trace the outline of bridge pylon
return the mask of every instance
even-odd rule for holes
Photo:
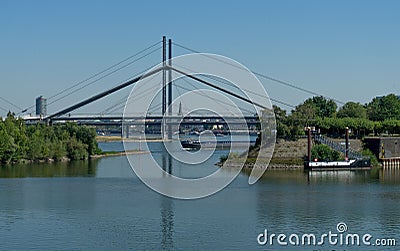
[[[168,39],[168,62],[167,59],[167,43],[166,38],[167,37],[163,36],[162,41],[162,64],[163,68],[162,73],[162,108],[161,112],[163,116],[168,119],[163,120],[166,122],[162,124],[163,139],[172,139],[172,128],[170,124],[169,126],[169,121],[168,116],[172,116],[172,69],[171,71],[172,63],[172,39]],[[168,83],[167,80],[167,75],[168,77]],[[168,68],[167,66],[168,63]]]

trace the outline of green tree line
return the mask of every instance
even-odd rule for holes
[[[33,161],[38,160],[52,159],[59,160],[66,157],[74,160],[85,159],[94,154],[102,152],[98,147],[96,139],[96,129],[85,126],[79,126],[73,123],[61,124],[50,126],[40,123],[27,126],[23,120],[14,116],[10,112],[4,120],[0,118],[0,163],[14,163],[23,160],[29,160]]]
[[[355,136],[360,137],[371,134],[375,135],[386,134],[400,134],[400,98],[394,94],[390,94],[382,97],[377,97],[367,104],[362,104],[354,102],[348,102],[338,109],[336,102],[321,96],[316,96],[308,99],[294,108],[289,115],[284,110],[277,106],[274,106],[274,110],[277,124],[277,128],[278,138],[295,139],[304,134],[304,128],[310,126],[314,126],[319,129],[324,133],[334,135],[340,135],[346,127],[350,128]]]

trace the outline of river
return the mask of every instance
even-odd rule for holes
[[[374,240],[395,239],[400,246],[400,171],[387,171],[374,175],[369,172],[327,172],[305,173],[301,171],[269,171],[262,180],[253,185],[247,183],[248,176],[242,173],[226,188],[212,196],[195,200],[178,200],[162,196],[145,186],[134,174],[125,156],[118,156],[85,161],[62,163],[22,165],[0,167],[0,250],[24,250],[28,249],[45,250],[223,250],[397,250],[397,247],[376,247]],[[340,244],[340,234],[337,244],[330,244],[326,237],[322,246],[301,244],[302,234],[314,234],[319,240],[320,236],[329,232],[346,234],[371,235],[370,246]],[[214,164],[226,151],[218,150],[203,164],[196,168],[185,168],[173,162],[171,172],[182,177],[195,177],[211,173],[218,169]],[[262,246],[256,239],[263,241],[266,229],[269,237],[273,234],[286,234],[286,245],[279,244],[276,238]],[[100,143],[104,150],[118,150],[122,146],[120,142]],[[298,235],[300,240],[297,246],[289,242],[289,235]],[[142,165],[146,165],[144,155],[134,155],[135,160]],[[341,232],[337,229],[338,223],[345,223],[348,230]],[[138,143],[132,143],[132,148],[136,148]]]

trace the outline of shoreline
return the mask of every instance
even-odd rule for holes
[[[273,159],[272,158],[267,167],[267,170],[280,170],[284,171],[289,170],[304,170],[304,165],[299,163],[297,163],[299,159],[292,159],[295,161],[292,163],[282,163]],[[234,164],[236,163],[223,163],[218,162],[216,165],[222,168],[236,168],[238,167]],[[257,169],[257,167],[254,167],[254,163],[245,163],[243,167],[244,172],[245,171],[250,171],[254,169]],[[262,163],[259,164],[263,165]]]
[[[132,138],[123,138],[119,136],[96,136],[96,139],[98,143],[111,142],[125,142],[123,141],[130,142],[162,142],[164,141],[163,139],[153,138],[155,139],[150,139]]]
[[[134,150],[129,150],[131,151],[113,152],[103,152],[103,154],[99,154],[90,156],[89,159],[96,159],[106,157],[122,156],[131,155],[148,154],[149,152],[150,151]]]
[[[22,159],[15,162],[7,163],[0,163],[0,168],[4,166],[10,166],[22,164],[28,164],[26,165],[34,164],[55,163],[64,163],[74,161],[84,161],[93,159],[97,159],[107,157],[111,157],[122,156],[131,155],[148,154],[149,152],[150,151],[133,150],[129,150],[131,151],[113,152],[103,152],[102,154],[98,154],[92,155],[86,158],[87,159],[75,160],[71,160],[71,159],[67,157],[63,157],[59,159],[48,158],[44,159],[36,159],[34,160]]]

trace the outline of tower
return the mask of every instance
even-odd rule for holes
[[[36,115],[39,116],[46,116],[47,114],[47,100],[42,96],[38,96],[40,97],[36,98]]]

